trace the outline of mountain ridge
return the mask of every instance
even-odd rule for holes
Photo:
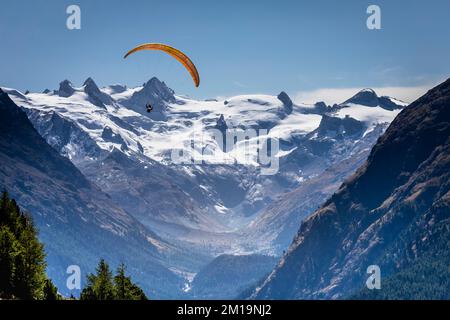
[[[129,88],[121,84],[100,88],[90,78],[80,87],[72,87],[75,93],[66,98],[53,93],[42,94],[30,93],[25,96],[13,89],[6,89],[19,107],[24,111],[41,136],[60,154],[69,159],[94,184],[110,197],[112,203],[128,212],[147,229],[153,232],[168,245],[172,271],[186,279],[186,275],[198,272],[201,266],[220,254],[251,254],[280,255],[295,234],[295,226],[329,195],[352,170],[351,163],[360,163],[368,154],[364,151],[371,147],[399,111],[359,105],[335,111],[321,103],[311,106],[294,104],[287,94],[282,92],[278,95],[242,95],[220,100],[201,101],[177,95],[158,79],[152,78],[141,87]],[[189,156],[195,157],[197,151],[187,147],[193,132],[206,132],[203,142],[213,154],[224,155],[224,151],[208,130],[213,128],[223,132],[228,129],[270,130],[258,139],[279,139],[280,151],[272,156],[279,161],[279,170],[274,176],[262,176],[256,159],[247,160],[242,145],[237,145],[227,154],[226,162],[178,165],[171,161],[171,152],[182,149]],[[302,192],[308,192],[310,206],[295,213],[286,215],[266,208],[284,194],[305,184]],[[144,104],[150,96],[161,105],[155,107],[164,114],[164,119],[152,117],[146,110]],[[111,103],[96,103],[91,96],[98,92],[95,87],[111,98]],[[319,176],[330,182],[330,188],[325,188],[318,182]],[[301,207],[302,203],[290,203],[279,207]],[[130,103],[137,94],[142,98],[139,103]],[[276,221],[266,217],[271,213]],[[95,89],[87,90],[88,84]],[[290,227],[279,227],[285,223]]]
[[[156,279],[165,278],[166,284],[173,289],[182,283],[180,279],[163,265],[166,253],[159,250],[172,250],[170,246],[157,236],[149,231],[125,211],[112,203],[109,197],[84,177],[81,173],[68,159],[61,156],[45,142],[32,125],[23,111],[0,89],[0,108],[2,115],[0,122],[0,157],[2,165],[0,172],[0,186],[4,188],[27,210],[31,213],[40,230],[40,237],[45,244],[49,265],[48,273],[56,282],[62,293],[70,293],[65,286],[65,269],[72,264],[79,265],[84,273],[93,270],[100,256],[116,263],[121,259],[129,262],[130,270],[142,280],[146,280],[146,290],[156,296],[168,296],[167,290],[159,285]],[[138,274],[137,270],[144,264],[150,270],[157,272],[158,276]],[[129,252],[140,251],[138,256],[130,256]]]
[[[384,275],[395,274],[422,256],[425,248],[433,245],[429,237],[437,227],[449,228],[450,196],[449,186],[450,146],[450,79],[431,90],[403,110],[391,124],[372,149],[366,162],[312,215],[304,221],[288,251],[268,278],[253,292],[252,297],[259,299],[313,299],[344,298],[363,286],[367,277],[365,273],[367,265],[379,264]]]

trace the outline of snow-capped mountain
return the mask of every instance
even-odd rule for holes
[[[374,299],[391,300],[448,299],[449,295],[447,278],[449,279],[450,199],[450,83],[449,78],[406,107],[377,141],[363,165],[330,197],[311,215],[303,221],[293,242],[274,270],[254,288],[251,298],[262,299]],[[376,265],[382,273],[382,290],[373,290],[368,285],[368,267]],[[293,198],[300,194],[292,193]]]
[[[85,177],[67,158],[63,157],[50,146],[35,129],[23,111],[0,89],[0,187],[5,190],[20,203],[21,208],[33,215],[33,220],[39,231],[40,240],[45,244],[46,260],[48,264],[46,272],[58,286],[60,292],[66,295],[78,293],[66,287],[66,268],[71,265],[77,265],[84,275],[94,270],[99,258],[103,257],[115,265],[121,262],[126,262],[131,273],[140,281],[145,289],[155,297],[162,298],[174,297],[183,286],[183,279],[168,268],[173,268],[171,256],[176,255],[178,261],[182,256],[181,252],[147,229],[127,212],[112,202],[111,198]],[[186,260],[192,260],[192,255],[186,255]],[[141,267],[145,265],[145,273]]]
[[[51,146],[74,163],[86,177],[111,196],[114,202],[132,214],[145,225],[163,238],[181,246],[214,255],[225,253],[267,251],[278,254],[287,240],[276,242],[282,232],[288,232],[281,237],[289,240],[294,234],[294,229],[287,231],[263,223],[271,219],[261,219],[267,206],[283,194],[301,187],[304,183],[321,175],[328,169],[351,157],[356,162],[366,157],[367,152],[405,104],[392,98],[378,97],[372,90],[364,90],[340,105],[326,106],[323,102],[312,105],[294,104],[285,92],[275,95],[243,95],[220,99],[196,100],[176,94],[162,82],[154,77],[139,88],[128,88],[123,85],[112,85],[100,89],[90,77],[81,87],[76,87],[66,80],[60,83],[59,90],[24,94],[12,89],[3,88],[16,103],[24,110],[35,127]],[[248,145],[265,143],[270,140],[279,141],[279,151],[270,155],[280,166],[274,175],[261,175],[263,166],[258,160],[258,154],[248,154]],[[236,129],[250,129],[261,130],[259,136],[248,138],[248,143],[237,143],[227,150],[213,133]],[[180,151],[190,159],[197,160],[200,155],[204,161],[182,164],[173,162],[173,150]],[[203,138],[192,148],[192,137],[200,133]],[[354,169],[348,165],[336,185]],[[322,202],[327,195],[319,192],[315,201]],[[150,103],[155,110],[148,114],[145,106]],[[248,226],[261,234],[248,234]],[[267,238],[263,246],[256,239]]]
[[[395,110],[407,106],[404,102],[387,96],[383,96],[379,97],[375,92],[375,91],[369,88],[366,88],[357,93],[357,94],[340,105],[340,107],[345,107],[351,105],[363,105],[368,107],[372,107],[381,108],[387,110]]]

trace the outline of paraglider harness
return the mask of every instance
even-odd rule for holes
[[[152,107],[150,103],[146,105],[146,109],[149,114],[152,110],[153,112],[153,105]]]

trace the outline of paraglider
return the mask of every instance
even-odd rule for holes
[[[149,113],[153,111],[153,107],[150,103],[146,105],[146,109],[148,113]]]
[[[138,46],[130,50],[124,57],[124,59],[130,55],[136,52],[143,50],[159,50],[164,52],[170,55],[180,62],[189,72],[193,80],[196,87],[198,87],[200,83],[200,79],[199,74],[195,65],[184,53],[177,49],[167,45],[158,43],[147,43]]]

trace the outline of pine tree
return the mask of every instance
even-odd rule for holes
[[[121,263],[118,268],[116,276],[114,277],[115,291],[115,295],[116,299],[121,300],[128,300],[130,294],[128,289],[129,285],[128,284],[128,280],[125,274],[126,269],[124,263]]]
[[[82,291],[80,295],[80,300],[97,300],[97,299],[94,293],[93,289],[92,284],[88,284]]]
[[[45,271],[46,266],[44,248],[37,238],[37,233],[30,216],[23,213],[15,201],[10,199],[8,194],[5,190],[1,195],[0,202],[0,298],[9,299],[40,299],[44,298],[44,286],[46,278]]]
[[[102,258],[96,270],[96,274],[90,274],[87,278],[87,286],[81,291],[80,300],[113,300],[111,299],[120,300],[148,300],[142,289],[132,282],[131,277],[127,276],[125,264],[121,263],[117,269],[116,274],[113,279],[107,263]]]
[[[15,265],[14,263],[16,258],[19,253],[18,248],[18,243],[11,231],[5,226],[1,226],[0,229],[0,298],[12,298],[14,291],[14,286],[13,277],[15,269]]]
[[[82,291],[80,299],[84,300],[110,300],[114,299],[114,285],[112,281],[112,273],[109,268],[108,264],[106,263],[104,259],[101,259],[97,268],[96,269],[96,275],[92,274],[88,275],[87,280],[87,287]]]
[[[43,291],[44,299],[45,300],[60,300],[61,298],[62,297],[58,294],[56,286],[54,285],[50,279],[46,279],[45,282]]]
[[[16,258],[16,268],[14,276],[15,287],[17,297],[21,299],[42,299],[46,277],[45,270],[46,266],[44,249],[42,244],[37,240],[37,236],[32,221],[28,218],[22,215],[22,219],[25,217],[24,222],[23,229],[18,237],[21,244],[20,254]]]
[[[144,291],[132,282],[131,277],[126,276],[125,271],[126,273],[126,268],[124,264],[125,263],[121,263],[118,268],[116,274],[114,278],[115,290],[115,298],[118,300],[147,300]]]
[[[6,225],[8,224],[8,220],[9,212],[7,209],[9,203],[9,199],[8,194],[6,190],[5,189],[2,193],[2,195],[0,201],[0,225]]]

